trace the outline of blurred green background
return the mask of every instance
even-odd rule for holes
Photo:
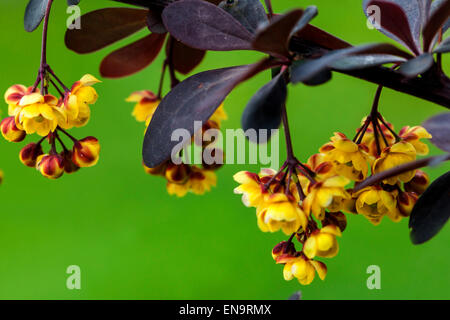
[[[231,175],[240,170],[258,171],[258,165],[229,165],[218,172],[218,186],[205,196],[190,195],[181,199],[168,196],[163,179],[146,175],[141,166],[141,148],[144,127],[130,116],[133,105],[123,101],[132,91],[144,89],[157,90],[162,60],[162,54],[152,66],[133,76],[122,80],[107,80],[96,86],[100,97],[92,112],[91,122],[85,128],[70,130],[77,138],[95,135],[102,143],[101,160],[97,166],[54,181],[47,180],[34,170],[25,167],[18,161],[18,153],[22,145],[0,141],[1,158],[0,167],[5,173],[5,180],[0,190],[0,299],[285,299],[295,291],[302,290],[304,299],[449,299],[450,259],[448,252],[450,229],[446,226],[435,239],[421,246],[413,246],[409,241],[407,219],[397,224],[386,219],[376,228],[361,216],[349,216],[347,230],[339,241],[340,251],[336,258],[326,260],[329,271],[325,281],[315,280],[310,286],[302,287],[296,281],[286,282],[282,276],[282,266],[274,264],[270,253],[273,246],[287,237],[281,234],[262,233],[257,229],[254,209],[243,207],[239,196],[233,194],[234,182]],[[332,82],[318,87],[298,86],[290,90],[288,107],[296,155],[304,161],[338,130],[351,135],[369,110],[376,86],[336,73]],[[24,32],[22,20],[26,1],[4,0],[0,3],[1,57],[0,89],[5,90],[14,83],[33,85],[38,68],[40,53],[40,31],[31,34]],[[295,6],[318,5],[320,13],[313,23],[355,44],[390,40],[375,30],[368,30],[359,0],[312,0],[306,1],[276,0],[274,6],[276,11],[283,12]],[[98,76],[98,64],[107,53],[147,33],[142,32],[109,48],[88,56],[80,56],[66,49],[63,41],[67,16],[65,1],[56,1],[50,21],[48,59],[53,69],[69,85],[87,72]],[[386,89],[382,96],[381,113],[399,129],[405,125],[417,125],[430,116],[445,111],[442,107]],[[241,111],[253,93],[270,78],[268,72],[238,87],[225,101],[229,118],[223,128],[239,128]],[[254,62],[262,55],[250,52],[209,53],[198,71]],[[82,275],[82,290],[66,289],[66,268],[70,265],[80,265]],[[368,265],[378,265],[381,269],[381,290],[369,290],[366,285]],[[121,6],[114,1],[81,1],[82,13],[108,6]],[[434,178],[449,170],[449,165],[426,170]],[[4,117],[7,111],[5,103],[1,109]],[[431,146],[432,155],[440,151]],[[447,57],[444,62],[449,71]]]

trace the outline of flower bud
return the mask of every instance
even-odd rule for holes
[[[4,119],[3,119],[0,124],[0,129],[3,136],[7,141],[12,142],[19,142],[23,141],[26,136],[26,132],[22,130],[21,130],[16,126],[15,119],[14,117],[8,117]]]
[[[20,151],[19,156],[21,162],[25,165],[32,168],[36,167],[37,158],[44,153],[40,144],[32,143],[31,143],[27,145]]]
[[[397,199],[398,203],[398,208],[402,216],[408,217],[410,214],[418,199],[418,195],[412,192],[400,192]]]
[[[329,225],[334,225],[338,227],[341,232],[343,232],[346,228],[347,224],[347,220],[345,214],[341,212],[327,212],[324,220],[323,223],[324,226]]]
[[[189,177],[190,167],[185,164],[176,165],[172,163],[169,163],[165,172],[166,179],[170,182],[172,183],[181,184],[185,183],[188,179]]]
[[[76,142],[73,148],[73,152],[72,159],[73,163],[79,167],[83,168],[84,167],[91,167],[97,164],[99,159],[100,147],[99,141],[94,137],[87,137],[83,139]]]
[[[43,176],[50,179],[56,179],[62,176],[64,172],[64,160],[61,156],[56,154],[52,155],[45,154],[47,155],[42,155],[38,157],[36,167],[38,171],[40,171]]]
[[[420,195],[424,193],[428,186],[430,182],[429,176],[424,172],[420,170],[416,170],[416,171],[415,175],[413,179],[407,183],[404,184],[405,190],[409,192],[414,192]]]
[[[81,168],[75,164],[72,159],[73,155],[73,152],[69,150],[65,151],[61,151],[60,155],[64,160],[64,171],[69,174],[73,173],[79,170]]]
[[[277,258],[283,255],[295,256],[296,250],[294,244],[291,242],[286,241],[282,241],[273,248],[272,252],[272,256],[274,260],[277,260]]]

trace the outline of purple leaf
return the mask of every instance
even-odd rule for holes
[[[67,30],[65,37],[65,43],[68,48],[78,53],[88,53],[96,51],[127,37],[145,27],[146,25],[147,10],[127,8],[106,8],[90,12],[82,16],[82,29]]]
[[[330,65],[334,69],[344,71],[365,69],[390,63],[398,63],[407,61],[403,58],[391,55],[375,54],[370,54],[368,55],[357,55],[345,57],[334,62]]]
[[[450,52],[450,36],[443,41],[434,49],[433,53],[446,53]]]
[[[164,24],[173,37],[191,47],[202,50],[209,50],[222,51],[251,49],[252,34],[234,18],[228,13],[214,5],[200,0],[186,0],[175,2],[164,9],[162,16]]]
[[[276,16],[271,20],[269,24],[265,26],[258,31],[252,44],[253,49],[261,51],[276,56],[281,56],[285,57],[289,56],[289,41],[291,37],[291,33],[297,23],[303,14],[302,10],[298,9],[289,12],[283,15]]]
[[[421,244],[427,242],[439,232],[447,222],[450,216],[450,172],[448,172],[434,181],[423,194],[422,194],[412,210],[409,222],[410,233],[410,237],[413,244]]]
[[[241,121],[243,130],[253,129],[259,132],[260,129],[268,130],[266,140],[260,140],[254,141],[250,137],[250,141],[257,143],[265,143],[271,134],[271,130],[279,128],[281,121],[281,111],[287,97],[287,91],[284,72],[280,72],[277,76],[273,78],[270,82],[265,85],[252,97],[242,115]],[[258,133],[255,138],[259,139]]]
[[[220,3],[219,7],[226,11],[230,14],[237,20],[250,32],[254,34],[260,25],[267,22],[268,20],[266,12],[260,0],[251,0],[241,1],[237,0],[233,1],[225,0]]]
[[[103,77],[110,78],[118,78],[128,76],[137,72],[148,66],[158,55],[164,43],[165,35],[157,34],[151,34],[129,45],[119,49],[113,52],[103,59],[100,66],[100,72]]]
[[[49,0],[30,0],[25,10],[24,23],[25,30],[28,32],[31,32],[38,28],[44,18],[46,9],[49,2]]]
[[[424,50],[427,52],[431,51],[432,47],[433,41],[440,30],[446,23],[450,16],[450,0],[444,0],[440,5],[440,6],[435,9],[424,28],[423,33]]]
[[[351,47],[351,44],[343,40],[332,35],[327,32],[312,25],[308,24],[301,30],[294,35],[294,38],[299,38],[306,41],[316,44],[322,47],[327,49],[334,50],[346,48]]]
[[[146,165],[151,168],[157,166],[169,158],[173,149],[180,142],[176,141],[171,141],[172,132],[177,129],[187,129],[192,136],[194,132],[194,121],[200,121],[203,123],[208,120],[230,92],[241,82],[245,80],[259,72],[271,67],[272,66],[265,61],[252,65],[248,65],[207,71],[191,76],[179,84],[167,94],[161,102],[152,118],[146,133],[143,146],[143,158]]]
[[[292,32],[294,34],[299,32],[310,23],[311,20],[315,18],[318,14],[318,10],[316,6],[308,6],[304,11],[303,15],[297,23]]]
[[[291,78],[292,83],[304,82],[313,78],[323,71],[329,68],[337,61],[348,56],[354,55],[377,54],[387,54],[402,57],[408,59],[413,57],[405,52],[390,44],[384,43],[379,44],[372,44],[364,45],[333,51],[320,58],[310,60],[304,63],[293,63]]]
[[[425,53],[421,55],[402,64],[398,70],[400,73],[409,78],[417,77],[420,74],[422,74],[428,70],[434,63],[434,59],[432,54],[428,53]]]
[[[423,125],[426,129],[432,136],[431,142],[436,146],[442,150],[447,151],[445,152],[450,152],[450,112],[446,112],[448,113],[439,114],[425,121]]]
[[[411,50],[414,54],[419,55],[420,51],[413,36],[413,33],[410,26],[410,22],[404,9],[399,5],[389,0],[366,0],[363,4],[364,10],[366,15],[369,16],[369,12],[367,12],[367,8],[371,6],[377,6],[380,10],[380,19],[379,23],[381,27],[380,31],[387,35],[387,36],[404,45]],[[417,2],[414,2],[417,10],[416,19],[420,20],[418,6]],[[413,2],[417,0],[409,0]]]

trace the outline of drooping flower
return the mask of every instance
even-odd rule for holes
[[[275,232],[281,229],[285,234],[289,235],[297,231],[301,227],[305,230],[308,222],[308,216],[299,205],[297,200],[293,196],[287,195],[285,193],[277,192],[279,193],[267,194],[265,195],[263,200],[257,208],[257,223],[262,232]]]
[[[303,285],[308,285],[314,280],[316,271],[321,280],[325,279],[327,272],[327,268],[325,264],[319,261],[309,259],[303,255],[297,257],[288,255],[284,255],[277,258],[277,263],[284,264],[283,275],[285,280],[289,281],[295,278]]]
[[[8,105],[8,114],[13,117],[16,113],[16,109],[19,108],[19,103],[24,96],[27,95],[31,94],[33,90],[31,86],[28,88],[22,85],[18,84],[16,84],[7,89],[7,90],[4,96],[5,101]],[[34,92],[36,93],[38,92],[37,88]]]
[[[316,256],[328,258],[331,258],[337,255],[339,249],[337,239],[336,241],[336,236],[341,236],[341,231],[337,226],[333,225],[328,225],[320,229],[315,230],[307,239],[304,245],[303,250],[304,254],[310,259],[312,259]]]
[[[415,160],[416,158],[416,151],[415,147],[411,144],[405,141],[401,141],[389,147],[384,149],[379,158],[374,161],[373,168],[373,173],[376,174],[390,169]],[[403,182],[408,182],[413,179],[416,170],[412,170],[401,174],[397,176],[391,177],[384,180],[383,179],[383,183],[393,185],[400,181]]]
[[[403,192],[399,192],[397,199],[398,203],[398,209],[402,216],[407,217],[410,215],[418,199],[418,195],[416,193],[412,192],[405,192],[401,191]]]
[[[189,177],[189,186],[191,192],[197,195],[201,195],[205,193],[210,191],[213,186],[216,186],[217,182],[217,178],[215,173],[211,170],[200,168],[193,166],[191,169],[191,173]]]
[[[39,93],[31,93],[33,94],[26,95],[19,101],[19,108],[14,109],[15,117],[15,121],[17,126],[20,130],[24,130],[28,134],[36,133],[41,136],[45,136],[56,130],[59,122],[61,122],[65,115],[58,109],[58,99],[51,95],[47,95],[43,96]]]
[[[367,176],[369,167],[368,166],[369,157],[367,148],[364,144],[358,145],[341,133],[336,132],[331,139],[331,142],[326,144],[319,149],[321,153],[325,154],[325,158],[324,160],[333,162],[335,168],[334,168],[337,174],[345,177],[354,181],[363,181]]]
[[[357,192],[352,196],[356,198],[356,209],[358,213],[364,215],[369,221],[375,225],[379,224],[385,215],[389,216],[392,220],[396,222],[400,220],[401,216],[397,206],[397,191],[388,192],[377,186],[369,186]]]
[[[96,91],[92,86],[101,81],[89,74],[85,74],[80,80],[75,82],[72,87],[70,93],[66,94],[64,101],[61,107],[67,116],[66,121],[60,123],[60,126],[65,129],[69,129],[73,127],[82,127],[89,121],[91,112],[90,105],[94,104],[98,99],[98,95]]]
[[[240,184],[239,186],[234,189],[234,194],[242,194],[242,201],[245,206],[250,207],[258,207],[262,203],[263,197],[263,186],[261,183],[260,178],[257,174],[246,171],[240,171],[233,176],[233,179]]]
[[[152,92],[148,90],[143,90],[141,91],[137,91],[132,93],[126,100],[128,102],[135,102],[136,104],[133,110],[132,114],[138,122],[142,122],[149,121],[153,115],[155,111],[161,100]]]
[[[334,176],[321,181],[319,181],[309,186],[306,198],[303,203],[303,208],[308,215],[311,211],[318,220],[323,220],[325,213],[325,209],[328,209],[333,212],[340,211],[344,200],[350,198],[350,194],[343,188],[351,181],[343,176]]]
[[[428,186],[430,182],[429,176],[423,171],[421,170],[416,170],[416,172],[412,180],[411,180],[407,183],[404,184],[405,191],[412,192],[413,192],[419,195],[424,193]]]
[[[403,140],[413,145],[418,155],[427,155],[429,152],[429,147],[419,139],[431,139],[432,135],[423,127],[419,126],[409,127],[411,126],[406,126],[401,129],[399,135]]]

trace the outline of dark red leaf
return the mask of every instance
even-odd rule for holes
[[[432,136],[431,142],[439,148],[445,151],[450,152],[450,112],[440,114],[432,117],[424,122],[423,125]]]
[[[301,30],[294,35],[301,39],[318,45],[322,47],[327,49],[334,50],[346,48],[352,45],[332,35],[327,32],[312,25],[308,24]]]
[[[380,21],[381,31],[395,40],[401,42],[415,54],[419,56],[420,52],[413,37],[408,18],[403,8],[397,4],[387,0],[370,0],[365,3],[365,12],[367,7],[374,5],[380,7]]]
[[[292,32],[293,33],[295,34],[299,32],[309,24],[311,20],[317,16],[318,14],[318,10],[316,6],[308,6],[304,11],[304,12],[301,18],[296,25]]]
[[[206,52],[202,50],[195,49],[185,45],[172,37],[172,43],[171,41],[172,49],[172,62],[175,70],[183,74],[188,74],[193,70],[200,64],[204,57]],[[169,46],[166,46],[166,52],[169,56]]]
[[[254,129],[258,133],[260,129],[267,130],[267,135],[265,140],[260,140],[260,134],[256,135],[256,141],[251,140],[253,137],[249,136],[250,141],[257,143],[265,143],[271,134],[271,130],[279,128],[281,121],[281,114],[282,108],[285,103],[287,96],[287,92],[286,83],[284,77],[284,73],[280,73],[268,83],[261,88],[251,99],[247,105],[242,115],[241,121],[243,130]]]
[[[145,27],[146,25],[147,10],[127,8],[106,8],[87,13],[81,17],[82,23],[82,29],[67,30],[65,37],[66,46],[70,49],[78,53],[88,53],[96,51],[127,37]]]
[[[433,43],[434,38],[435,38],[439,31],[444,25],[450,17],[450,0],[446,0],[435,10],[425,26],[423,32],[424,49],[427,53],[432,49],[431,47]]]
[[[227,68],[223,69],[211,70],[197,74],[188,78],[179,84],[164,97],[153,116],[146,133],[143,146],[143,158],[146,165],[151,168],[157,166],[169,158],[173,149],[180,142],[176,141],[171,141],[171,136],[175,129],[185,129],[189,131],[191,135],[194,133],[194,121],[199,121],[204,122],[209,119],[225,98],[238,84],[259,72],[272,66],[265,60],[254,65],[250,65]]]
[[[274,17],[269,24],[258,31],[252,45],[254,49],[276,56],[282,56],[286,57],[289,56],[289,42],[292,31],[303,14],[303,10],[297,9],[299,10],[294,10],[283,15],[279,15]]]
[[[157,34],[151,34],[131,44],[113,52],[104,58],[100,66],[100,72],[103,77],[110,78],[116,78],[128,76],[137,72],[148,66],[157,56],[161,49],[164,43],[165,35]]]
[[[199,0],[185,0],[183,1],[175,2],[164,9],[162,16],[165,25],[173,37],[191,47],[203,50],[214,50],[218,51],[241,50],[251,49],[252,34],[234,18],[228,13],[213,4]]]
[[[421,244],[427,242],[437,234],[444,226],[450,217],[450,172],[448,172],[433,182],[423,194],[422,194],[412,210],[409,222],[410,233],[410,237],[413,244]]]

